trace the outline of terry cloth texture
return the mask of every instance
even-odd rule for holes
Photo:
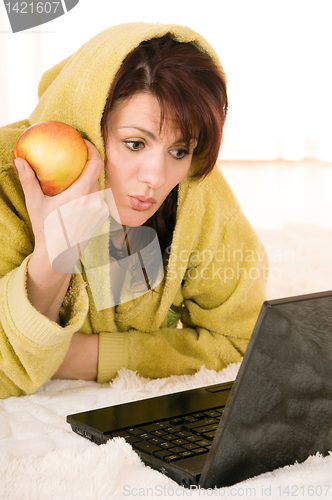
[[[94,37],[75,53],[44,74],[39,85],[39,103],[29,118],[0,129],[0,220],[1,228],[0,251],[0,397],[33,393],[53,375],[63,360],[74,332],[99,335],[98,382],[106,382],[115,377],[120,367],[131,369],[141,375],[153,378],[194,373],[204,365],[209,369],[220,370],[230,363],[241,361],[265,295],[267,265],[264,248],[246,219],[217,165],[204,181],[191,180],[190,174],[180,183],[176,224],[165,276],[156,288],[134,299],[114,307],[98,310],[93,299],[91,283],[85,274],[74,273],[61,309],[58,323],[52,322],[38,312],[28,301],[26,286],[27,264],[34,247],[34,238],[20,183],[12,163],[12,153],[18,136],[30,125],[45,120],[60,120],[73,126],[105,155],[100,123],[111,83],[125,56],[143,41],[167,34],[180,42],[192,42],[201,50],[207,52],[220,65],[218,57],[210,46],[200,35],[184,26],[142,23],[131,23],[112,27]],[[101,297],[111,293],[108,270],[99,269],[94,278]],[[88,244],[84,257],[87,263],[95,257]],[[183,328],[177,328],[174,315],[180,317]],[[100,186],[104,187],[104,179],[101,175]]]

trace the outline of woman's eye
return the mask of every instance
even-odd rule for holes
[[[143,141],[139,140],[125,140],[124,143],[126,146],[126,147],[132,151],[138,151],[144,147],[144,145]]]
[[[175,159],[180,160],[187,156],[189,153],[190,152],[186,149],[173,149],[175,150],[171,150],[170,152]]]

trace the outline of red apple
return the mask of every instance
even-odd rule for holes
[[[87,160],[87,147],[83,139],[77,131],[71,126],[62,122],[56,121],[44,121],[33,125],[24,131],[16,143],[13,155],[13,160],[19,157],[25,159],[30,165],[34,171],[40,183],[42,190],[46,195],[51,196],[58,194],[68,188],[79,176],[83,170]]]

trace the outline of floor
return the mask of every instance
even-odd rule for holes
[[[269,259],[270,270],[266,296],[270,299],[323,291],[332,289],[332,177],[332,164],[309,161],[293,162],[272,161],[268,162],[227,162],[223,161],[221,165],[224,174],[240,203],[245,214],[255,229],[263,243]]]
[[[246,216],[254,227],[273,229],[281,229],[286,223],[315,225],[332,228],[332,164],[328,163],[306,160],[297,162],[273,161],[221,161],[221,168],[227,180],[238,199]]]

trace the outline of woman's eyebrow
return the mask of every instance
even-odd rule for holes
[[[133,125],[125,125],[127,126],[122,126],[118,128],[121,129],[126,128],[139,130],[141,132],[145,134],[153,140],[157,140],[156,136],[151,132],[147,130],[137,126]]]

